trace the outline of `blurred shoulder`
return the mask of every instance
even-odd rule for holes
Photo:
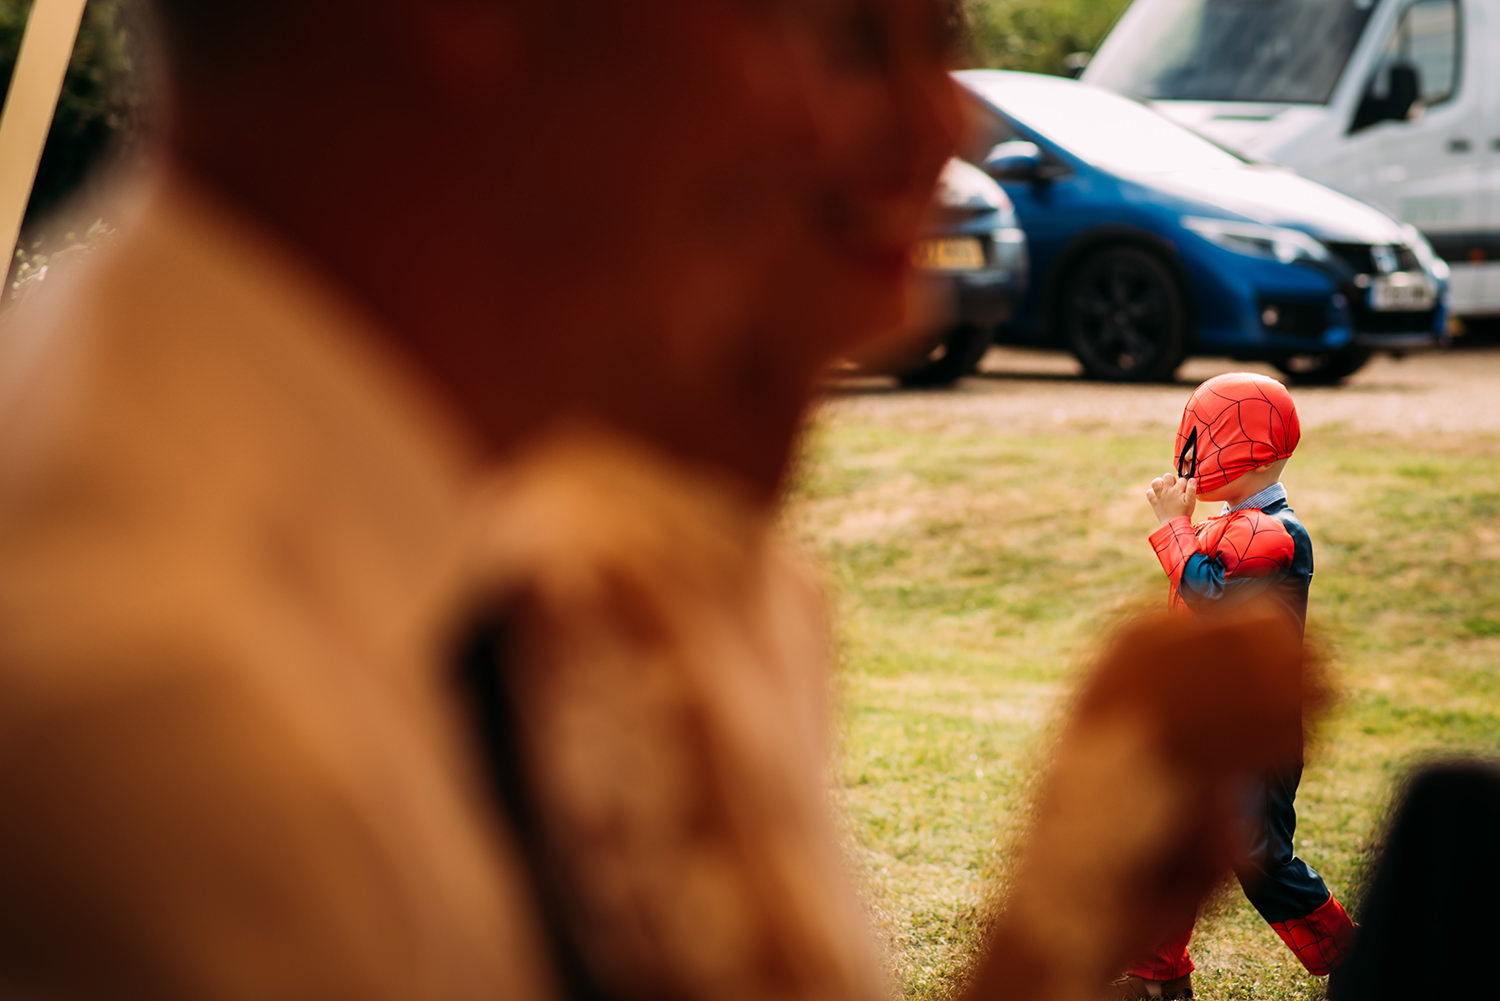
[[[590,690],[638,685],[648,674],[698,707],[737,699],[748,705],[750,688],[778,707],[784,724],[789,713],[811,745],[822,746],[831,656],[827,608],[817,574],[779,530],[774,513],[751,501],[734,484],[665,456],[644,442],[593,427],[574,426],[552,435],[497,475],[488,486],[469,593],[507,613],[531,656],[522,661],[551,676],[590,677]]]
[[[772,514],[753,502],[731,481],[679,463],[640,440],[591,426],[575,425],[552,434],[490,480],[483,501],[482,546],[475,566],[491,590],[519,584],[555,594],[570,593],[579,599],[602,594],[610,583],[672,602],[740,601],[766,586],[789,588],[810,597],[819,593],[809,565],[781,533]]]
[[[466,445],[381,346],[388,340],[328,280],[220,199],[183,178],[156,177],[121,192],[121,228],[111,244],[77,258],[0,323],[0,680],[0,684],[67,684],[112,673],[140,679],[158,664],[201,664],[231,649],[265,654],[257,670],[289,658],[256,644],[256,636],[318,636],[338,613],[365,624],[351,634],[375,636],[434,583],[470,473]]]

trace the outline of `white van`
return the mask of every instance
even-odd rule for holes
[[[1311,178],[1373,204],[1420,229],[1451,267],[1451,309],[1459,316],[1500,315],[1500,0],[1134,0],[1086,66],[1083,80],[1149,101],[1159,110],[1207,136],[1254,159],[1286,165]]]

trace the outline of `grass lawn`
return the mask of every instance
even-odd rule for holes
[[[1176,414],[1153,433],[1093,426],[1016,437],[833,405],[816,425],[791,517],[795,529],[824,563],[835,593],[841,639],[841,745],[837,792],[873,908],[889,940],[897,982],[905,999],[946,998],[957,984],[994,890],[1003,887],[1010,846],[1024,827],[1034,776],[1076,673],[1109,622],[1144,601],[1165,601],[1165,582],[1145,538],[1155,523],[1143,496],[1146,483],[1164,469]],[[1375,436],[1338,428],[1309,431],[1284,477],[1293,505],[1313,536],[1317,561],[1309,618],[1332,663],[1341,698],[1311,744],[1299,801],[1298,849],[1347,903],[1357,902],[1361,872],[1396,783],[1411,763],[1432,752],[1500,750],[1500,436]],[[1233,887],[1206,907],[1194,943],[1199,998],[1318,999],[1323,993]]]

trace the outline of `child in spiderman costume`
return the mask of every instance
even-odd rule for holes
[[[1176,471],[1154,480],[1146,496],[1161,524],[1149,538],[1169,581],[1172,608],[1205,615],[1256,594],[1275,598],[1303,628],[1314,561],[1309,536],[1289,505],[1279,476],[1300,439],[1300,424],[1288,390],[1273,379],[1249,373],[1230,373],[1205,381],[1189,398],[1176,438]],[[1248,864],[1236,873],[1250,902],[1313,975],[1326,975],[1337,966],[1353,938],[1353,924],[1318,874],[1294,854],[1295,796],[1301,775],[1301,764],[1262,777],[1251,817],[1253,848]],[[1191,997],[1190,923],[1174,938],[1130,967],[1117,995],[1122,998]],[[1197,500],[1224,501],[1224,513],[1194,525],[1190,518]]]

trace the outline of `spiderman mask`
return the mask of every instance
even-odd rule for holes
[[[1186,405],[1176,439],[1175,465],[1178,476],[1196,478],[1199,494],[1212,492],[1252,470],[1291,456],[1300,439],[1300,423],[1291,397],[1284,385],[1266,376],[1240,372],[1221,375],[1204,382],[1193,393]]]

